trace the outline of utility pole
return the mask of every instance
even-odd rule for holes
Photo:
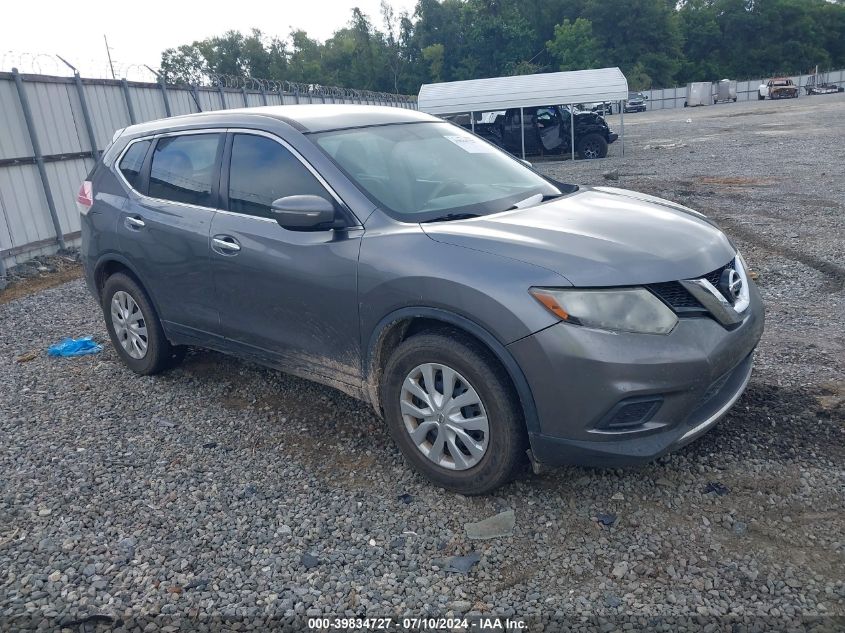
[[[113,79],[116,79],[112,60],[106,34],[104,34],[104,40],[108,58],[111,74]]]

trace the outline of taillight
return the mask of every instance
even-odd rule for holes
[[[93,205],[93,190],[91,181],[85,180],[87,181],[82,182],[77,195],[77,205],[80,211],[83,215],[88,213],[88,212]]]

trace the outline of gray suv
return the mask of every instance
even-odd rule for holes
[[[120,132],[79,191],[86,280],[100,303],[112,343],[125,364],[140,375],[156,374],[182,359],[186,345],[219,350],[335,387],[374,406],[409,464],[436,484],[466,494],[486,493],[511,478],[529,458],[536,468],[567,463],[609,467],[649,460],[684,445],[714,425],[742,394],[751,374],[752,354],[763,330],[763,306],[743,260],[726,236],[700,213],[662,199],[612,188],[567,185],[548,178],[463,128],[411,110],[366,106],[306,105],[210,112],[135,125]]]

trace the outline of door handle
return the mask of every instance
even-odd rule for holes
[[[137,217],[127,216],[124,221],[126,228],[134,230],[138,230],[145,227],[145,222],[141,219]]]
[[[229,236],[212,237],[212,245],[217,248],[218,252],[223,251],[223,254],[237,254],[241,249],[241,247],[233,237]]]

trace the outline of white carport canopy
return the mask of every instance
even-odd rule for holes
[[[466,113],[497,111],[518,108],[585,103],[622,101],[628,98],[628,86],[626,78],[618,67],[599,69],[500,77],[429,84],[422,85],[418,97],[418,107],[420,111],[435,115],[450,115]]]

